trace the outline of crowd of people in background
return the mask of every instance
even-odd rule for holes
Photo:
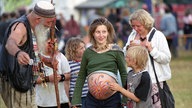
[[[192,25],[192,13],[190,8],[186,10],[185,15],[183,18],[183,24],[184,24],[183,28],[179,28],[177,16],[177,14],[173,9],[172,5],[167,3],[164,7],[164,9],[165,13],[157,18],[158,22],[154,22],[158,24],[157,29],[162,30],[165,34],[174,57],[178,56],[178,51],[179,42],[178,44],[179,33],[178,35],[179,30],[183,31],[184,34],[192,34],[192,30],[190,29]],[[89,13],[93,13],[89,16],[87,23],[90,24],[93,19],[102,16],[106,17],[113,25],[116,33],[116,37],[114,41],[122,48],[125,44],[129,35],[132,30],[131,26],[128,21],[129,20],[130,10],[132,9],[124,8],[120,8],[114,9],[116,8],[110,8],[109,11],[107,15],[96,15],[96,11],[92,12],[92,11]],[[80,24],[80,22],[76,21],[73,14],[71,16],[69,20],[66,20],[64,15],[62,14],[64,13],[58,13],[57,16],[57,21],[56,23],[57,29],[56,33],[58,37],[58,40],[62,40],[60,42],[59,50],[63,53],[65,53],[64,50],[65,45],[67,41],[70,37],[75,37],[77,36],[82,37],[86,37],[87,33],[87,29]],[[1,21],[0,22],[0,38],[1,42],[3,40],[3,36],[7,26],[8,26],[10,22],[22,15],[27,13],[31,11],[31,9],[29,10],[24,9],[26,8],[20,8],[22,9],[18,9],[18,11],[8,12],[4,12],[0,17]],[[191,50],[192,43],[192,39],[189,35],[184,43],[184,46],[186,50]],[[169,22],[170,26],[169,25],[165,25],[165,16],[169,15],[168,14],[168,13],[175,19],[173,20],[169,20],[169,18],[167,17],[168,21],[172,21],[172,23]],[[172,29],[172,34],[170,33],[166,33],[171,29]],[[170,28],[170,29],[166,29],[165,27]],[[141,7],[143,8],[147,10],[147,8]],[[156,13],[154,14],[156,14],[160,12],[160,11]],[[174,31],[173,33],[173,29],[174,27]]]
[[[56,54],[57,63],[59,70],[58,70],[59,91],[62,108],[69,108],[71,105],[74,108],[78,108],[80,104],[84,108],[104,108],[108,106],[116,108],[120,108],[122,104],[120,92],[125,95],[122,100],[125,104],[130,102],[129,107],[140,108],[144,105],[148,105],[148,108],[152,108],[152,106],[160,107],[160,102],[158,99],[158,89],[150,62],[147,62],[149,55],[153,56],[159,79],[162,87],[165,81],[171,78],[171,70],[169,66],[172,57],[178,57],[178,47],[179,29],[176,15],[171,5],[167,4],[165,7],[165,14],[163,15],[159,24],[159,28],[155,27],[155,20],[147,10],[139,9],[132,12],[127,8],[117,9],[112,8],[106,16],[98,15],[89,19],[91,19],[87,28],[82,26],[80,22],[76,21],[73,14],[71,16],[69,20],[66,20],[64,14],[60,13],[56,15],[56,33],[59,51]],[[39,8],[36,10],[27,10],[23,9],[16,12],[4,13],[1,15],[0,28],[0,46],[3,42],[8,25],[9,25],[18,18],[22,18],[18,22],[25,20],[26,27],[19,23],[18,26],[15,21],[9,29],[12,37],[15,43],[14,46],[14,50],[9,49],[9,53],[13,55],[19,60],[19,64],[25,65],[29,63],[22,61],[23,56],[27,53],[19,49],[28,50],[17,46],[25,46],[25,41],[29,41],[27,35],[32,36],[34,31],[39,31],[35,29],[41,24],[51,26],[49,22],[51,22],[55,16],[55,13],[51,13],[45,21],[40,22],[35,25],[30,24],[37,19],[43,17],[37,12]],[[52,57],[52,48],[49,48],[50,40],[46,39],[44,56],[43,53],[40,58],[45,63],[46,75],[45,80],[40,76],[36,79],[34,87],[36,91],[36,103],[38,108],[49,107],[56,107],[56,100],[52,101],[56,94],[50,94],[54,92],[53,79],[54,65],[46,65],[46,59]],[[192,35],[192,11],[188,8],[183,19],[184,24],[184,28],[182,28],[185,34]],[[186,38],[185,50],[192,50],[192,36]],[[120,73],[122,85],[126,89],[121,88],[118,84],[117,73]],[[148,39],[153,30],[156,30],[153,39],[150,43]],[[48,90],[41,86],[44,80],[47,81]],[[10,108],[15,104],[11,96],[10,102]],[[10,38],[8,41],[8,47],[13,49]],[[22,29],[26,30],[23,33],[17,32],[18,29]],[[18,33],[20,40],[17,40],[14,33]],[[28,26],[30,26],[34,30],[28,31]],[[131,85],[134,81],[133,87],[137,89],[132,90]],[[27,19],[31,21],[29,25]],[[125,92],[125,90],[130,90],[130,92]],[[124,98],[128,96],[128,101]],[[132,77],[136,75],[136,79]],[[145,82],[145,86],[141,85]],[[127,77],[129,80],[125,81]],[[32,105],[34,108],[34,101]],[[137,58],[138,55],[141,58]],[[105,83],[99,83],[103,81]],[[32,91],[28,91],[29,94]],[[133,92],[137,92],[134,95]],[[29,59],[28,56],[25,58]],[[131,69],[126,67],[131,67]],[[45,98],[49,96],[50,98]]]
[[[184,25],[183,30],[184,34],[186,34],[190,36],[188,38],[187,36],[185,47],[186,50],[191,50],[192,48],[192,37],[190,35],[192,35],[192,11],[189,7],[189,9],[186,9],[184,18],[183,19]]]
[[[169,47],[171,50],[173,57],[177,57],[178,55],[177,46],[178,48],[178,26],[176,17],[174,13],[173,12],[172,6],[169,4],[168,3],[165,7],[165,13],[162,17],[160,24],[160,29],[164,34],[165,35],[168,42]]]

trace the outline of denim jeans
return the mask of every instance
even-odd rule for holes
[[[191,50],[192,48],[192,37],[187,37],[186,42],[185,49],[187,50]]]
[[[117,92],[110,97],[104,100],[99,100],[95,98],[88,92],[85,104],[86,107],[84,108],[121,108],[121,97],[119,92]]]
[[[60,108],[69,108],[69,104],[67,103],[61,103]],[[57,106],[54,106],[50,107],[52,106],[48,107],[44,107],[38,106],[38,108],[57,108]]]

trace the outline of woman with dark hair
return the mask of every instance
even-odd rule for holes
[[[73,108],[77,108],[81,101],[80,102],[81,97],[82,89],[84,83],[87,77],[88,83],[89,91],[86,98],[86,105],[85,103],[86,108],[104,108],[108,107],[113,108],[120,108],[121,106],[121,97],[119,92],[111,90],[109,87],[109,83],[117,83],[117,75],[118,69],[121,75],[122,85],[125,86],[126,82],[127,73],[125,59],[124,60],[124,55],[120,47],[113,43],[113,42],[115,35],[114,29],[111,23],[105,18],[99,18],[94,20],[90,26],[89,30],[89,34],[92,45],[84,51],[83,58],[82,58],[80,71],[77,80],[72,100],[72,104]]]

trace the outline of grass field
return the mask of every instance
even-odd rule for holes
[[[172,79],[168,81],[169,86],[172,91],[175,98],[176,106],[176,108],[191,108],[192,106],[192,83],[191,85],[192,77],[192,51],[189,52],[185,51],[180,51],[179,54],[179,58],[173,59],[172,60],[170,65],[172,70]],[[0,108],[7,108],[4,105],[4,104],[0,96]]]
[[[176,108],[191,108],[192,106],[192,83],[191,85],[192,77],[192,52],[180,51],[179,54],[180,57],[172,60],[170,66],[171,64],[172,74],[172,79],[168,81],[169,84],[175,98],[176,104]]]

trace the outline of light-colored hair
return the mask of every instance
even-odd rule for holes
[[[80,44],[81,43],[85,44],[83,40],[81,38],[77,37],[73,37],[69,39],[66,44],[65,51],[65,55],[68,60],[74,60],[76,57],[77,49],[79,48]]]
[[[140,22],[147,30],[149,30],[153,27],[154,23],[154,19],[146,10],[142,9],[139,9],[135,11],[130,15],[129,24],[132,25],[131,22],[132,20],[136,20]]]
[[[94,38],[94,35],[93,35],[97,27],[101,25],[105,25],[107,28],[109,35],[107,38],[107,44],[113,43],[115,37],[115,33],[112,23],[111,25],[111,21],[110,23],[106,18],[102,17],[100,18],[98,18],[94,20],[91,24],[89,28],[88,35],[89,33],[90,40],[94,47],[95,45],[96,47],[96,42]]]
[[[148,52],[146,48],[142,46],[133,46],[129,47],[130,48],[126,51],[126,55],[130,55],[129,56],[131,59],[136,61],[136,66],[141,69],[144,69],[146,67],[148,60]]]
[[[34,31],[36,36],[38,48],[40,52],[45,52],[46,47],[45,46],[46,41],[48,40],[50,28],[49,27],[45,27],[43,24],[43,20],[44,22],[43,18],[42,20],[39,24],[35,26],[35,31]]]

